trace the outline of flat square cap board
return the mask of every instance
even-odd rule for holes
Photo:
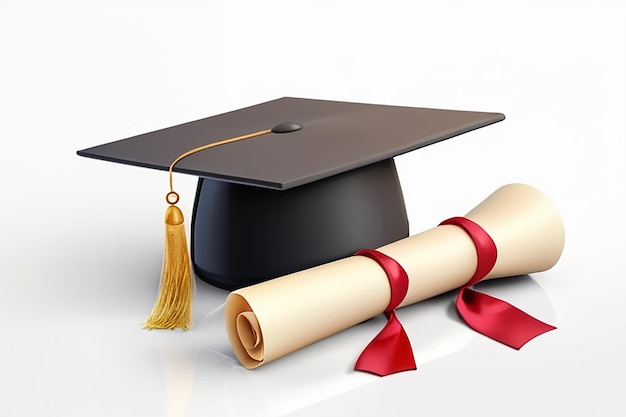
[[[190,154],[177,162],[172,171],[200,176],[194,207],[191,249],[194,269],[199,277],[222,288],[233,289],[343,257],[365,247],[378,247],[408,235],[408,223],[393,157],[500,121],[505,117],[498,113],[432,109],[296,98],[282,98],[245,108],[78,151],[81,156],[166,171],[178,157],[195,148],[256,132],[263,132],[257,136],[224,144]]]
[[[390,158],[504,119],[502,114],[376,105],[295,98],[283,98],[242,109],[79,151],[79,155],[139,166],[166,170],[175,158],[186,151],[205,144],[273,127],[281,122],[294,121],[304,126],[301,130],[287,134],[274,134],[218,147],[191,155],[177,164],[174,171],[210,178],[277,189],[288,189]]]

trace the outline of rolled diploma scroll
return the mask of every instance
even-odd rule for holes
[[[270,362],[322,339],[383,313],[390,300],[390,287],[386,274],[375,261],[363,256],[352,256],[234,291],[227,298],[224,311],[226,329],[235,354],[245,368],[251,369]],[[564,243],[564,228],[558,212],[550,200],[537,190],[525,184],[510,184],[499,189],[465,216],[480,225],[496,243],[498,256],[495,266],[485,279],[520,275],[548,270],[557,262],[562,252]],[[409,277],[408,292],[400,307],[412,304],[463,286],[474,274],[477,264],[476,249],[471,239],[460,227],[445,224],[378,248],[379,251],[393,258],[403,266]]]

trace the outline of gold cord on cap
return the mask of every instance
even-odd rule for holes
[[[272,129],[268,129],[259,131],[215,142],[197,147],[190,150],[180,155],[173,161],[169,167],[169,177],[170,193],[176,194],[173,189],[173,169],[176,164],[181,160],[195,153],[215,147],[226,144],[247,139],[256,137],[267,134],[272,132]],[[176,203],[171,203],[167,202],[170,204],[174,204]]]

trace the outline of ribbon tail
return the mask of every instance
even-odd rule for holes
[[[367,346],[356,361],[354,370],[368,372],[380,376],[384,376],[399,372],[417,369],[409,339],[404,329],[400,323],[396,315],[395,310],[387,313],[388,322],[380,332]]]
[[[456,300],[457,311],[466,323],[473,329],[482,334],[506,345],[519,350],[522,346],[532,339],[556,328],[533,317],[503,300],[467,288],[463,288],[460,292]]]

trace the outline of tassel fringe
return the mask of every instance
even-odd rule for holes
[[[151,313],[143,326],[146,329],[173,329],[180,328],[186,330],[190,330],[192,319],[192,302],[195,289],[195,282],[192,278],[190,260],[186,238],[183,215],[180,209],[174,205],[170,205],[167,209],[165,216],[165,244],[162,274],[158,296]]]

